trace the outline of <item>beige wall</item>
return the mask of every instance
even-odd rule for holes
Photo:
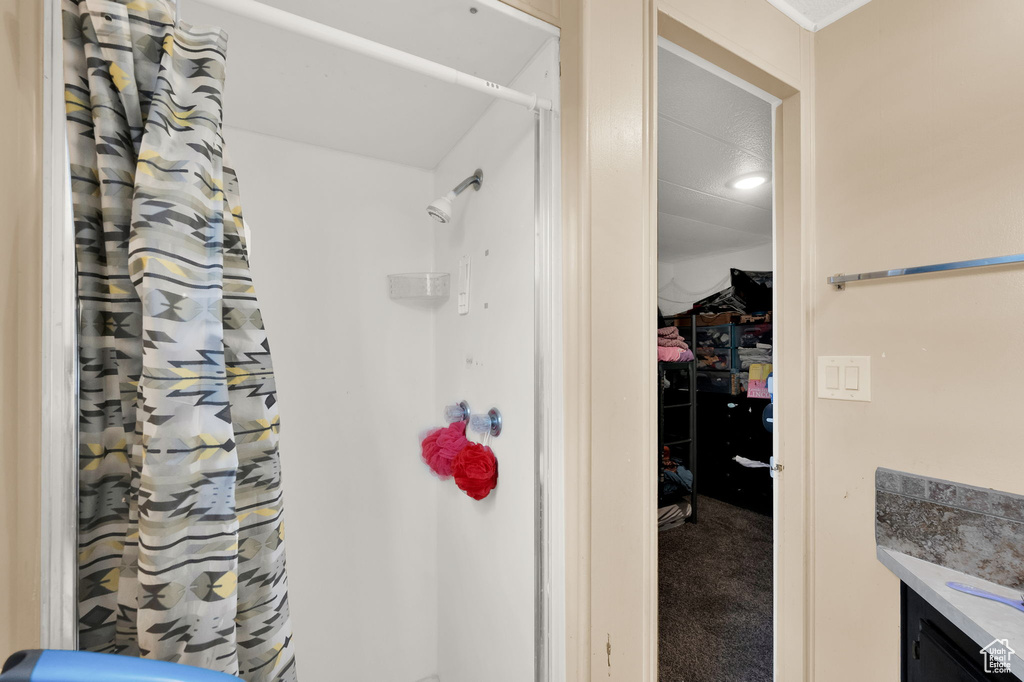
[[[813,399],[813,366],[804,367],[810,458],[788,462],[783,478],[806,477],[791,493],[808,500],[808,578],[779,588],[806,593],[810,600],[804,669],[780,670],[780,680],[897,680],[898,584],[873,558],[873,470],[879,464],[1024,493],[1024,467],[1018,466],[1014,391],[1024,372],[1011,350],[1024,339],[1024,323],[1019,313],[1024,277],[1019,270],[995,270],[854,286],[839,294],[821,283],[827,274],[1022,251],[1024,136],[1017,121],[1024,108],[1024,43],[1018,39],[1024,8],[1017,2],[964,3],[928,0],[877,0],[812,37],[760,0],[661,0],[660,10],[686,27],[679,39],[706,38],[702,55],[727,68],[736,57],[801,92],[799,128],[785,116],[782,135],[802,136],[802,174],[783,168],[787,198],[797,185],[803,195],[782,210],[803,212],[800,244],[779,243],[780,266],[811,336],[785,331],[785,346],[811,365],[814,354],[870,354],[873,359],[874,401],[865,405]],[[594,190],[593,176],[641,178],[633,143],[645,125],[637,90],[644,78],[636,20],[646,5],[633,3],[628,20],[596,0],[581,10],[580,43],[601,42],[603,59],[632,70],[633,88],[625,87],[619,70],[580,69],[579,126],[582,156],[569,181],[581,183],[575,238],[578,296],[578,316],[571,319],[566,339],[594,334],[569,363],[567,387],[576,387],[579,415],[575,459],[578,486],[576,563],[577,609],[570,609],[570,635],[588,639],[592,665],[581,660],[577,679],[640,679],[648,659],[637,647],[646,621],[633,602],[644,594],[643,567],[634,552],[645,540],[635,525],[643,492],[627,467],[614,471],[611,456],[642,448],[645,412],[628,364],[599,378],[600,359],[643,351],[643,333],[588,320],[591,310],[621,323],[637,316],[626,300],[644,301],[642,252],[616,241],[627,232],[644,238],[642,191],[606,195]],[[594,129],[611,124],[629,128],[614,144]],[[784,632],[783,649],[802,646],[798,627]],[[614,558],[602,548],[613,538],[628,539]],[[602,488],[601,477],[619,474],[617,487]],[[618,22],[633,37],[617,37],[611,27]],[[969,360],[975,347],[988,359],[980,363]],[[615,281],[621,292],[607,292],[606,281]]]
[[[817,34],[816,164],[816,262],[813,275],[816,354],[872,356],[872,403],[816,400],[814,424],[814,564],[816,680],[897,680],[898,581],[873,558],[873,471],[882,466],[1024,494],[1020,423],[1023,365],[1018,354],[1024,338],[1024,271],[1019,266],[851,285],[839,293],[822,283],[827,275],[1024,252],[1024,46],[1024,4],[1014,0],[875,0]]]
[[[0,0],[0,88],[4,103],[0,108],[0,239],[5,246],[0,251],[0,427],[0,567],[0,658],[17,649],[38,646],[39,610],[39,455],[41,256],[42,3],[37,0]]]
[[[806,47],[808,33],[765,0],[660,0],[658,9],[738,57],[795,88],[799,88],[807,81],[809,62]]]
[[[798,588],[807,590],[809,605],[805,680],[898,680],[898,582],[873,557],[873,471],[880,465],[1024,493],[1024,467],[1020,466],[1016,390],[1024,375],[1014,351],[1024,339],[1023,271],[1002,269],[853,285],[840,294],[822,283],[826,275],[1024,251],[1024,132],[1018,122],[1024,105],[1024,45],[1017,30],[1024,22],[1024,5],[1010,1],[877,0],[811,37],[760,1],[661,0],[661,10],[709,40],[704,56],[726,68],[736,55],[803,92],[803,177],[785,176],[786,191],[799,182],[806,196],[782,209],[805,211],[803,243],[794,253],[788,240],[779,243],[782,296],[802,307],[812,333],[803,355],[871,354],[874,401],[862,404],[814,399],[813,367],[806,368],[811,449],[808,462],[809,578]],[[786,329],[785,353],[804,341]],[[786,652],[798,631],[786,628],[780,652]],[[973,348],[983,349],[985,363],[970,361]],[[788,669],[779,680],[799,679],[800,670]],[[789,460],[782,481],[797,473]],[[741,67],[729,69],[756,83]],[[788,299],[796,288],[805,301]],[[796,269],[804,282],[789,279]]]
[[[562,10],[563,4],[569,4],[569,0],[527,0],[501,0],[502,2],[550,23],[556,26],[562,27]]]

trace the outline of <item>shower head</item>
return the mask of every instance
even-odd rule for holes
[[[463,181],[451,191],[439,198],[429,204],[426,210],[429,216],[441,224],[446,224],[451,221],[453,212],[453,203],[456,197],[472,185],[477,192],[481,188],[483,174],[481,169],[477,169],[474,174]]]
[[[427,210],[428,215],[436,221],[442,224],[450,222],[453,209],[452,203],[456,196],[454,192],[449,192],[448,194],[435,200],[435,201],[428,205]]]

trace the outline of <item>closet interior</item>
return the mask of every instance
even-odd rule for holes
[[[660,680],[698,682],[723,679],[722,662],[729,661],[729,678],[757,682],[773,679],[773,460],[772,409],[774,332],[773,321],[773,125],[775,100],[663,39],[659,51],[658,104],[658,446],[659,550]]]

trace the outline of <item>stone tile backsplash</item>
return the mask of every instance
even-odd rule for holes
[[[1010,587],[1024,590],[1024,496],[879,468],[876,472],[876,540],[878,545]]]

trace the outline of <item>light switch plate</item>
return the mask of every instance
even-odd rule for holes
[[[818,356],[818,398],[857,401],[870,401],[870,356]]]

